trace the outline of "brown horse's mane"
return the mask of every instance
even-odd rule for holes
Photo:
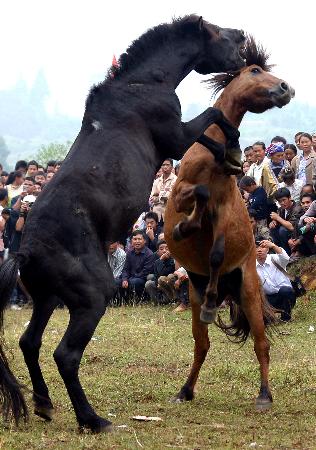
[[[271,70],[274,65],[268,64],[268,60],[270,55],[264,47],[259,43],[257,43],[252,35],[247,35],[245,46],[245,54],[246,66],[257,65],[267,72],[271,71]],[[228,85],[232,80],[240,75],[242,68],[241,70],[222,73],[214,75],[213,77],[205,81],[213,92],[213,97],[217,94]]]

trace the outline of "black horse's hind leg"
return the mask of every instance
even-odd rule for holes
[[[55,308],[58,303],[58,299],[55,297],[44,298],[40,296],[37,300],[37,295],[33,295],[33,313],[29,324],[26,330],[20,340],[20,346],[24,356],[25,362],[29,371],[33,387],[33,391],[34,413],[47,420],[51,420],[52,418],[53,406],[49,396],[49,392],[41,371],[39,364],[39,354],[42,336],[46,326]]]
[[[66,332],[59,345],[54,353],[54,357],[64,382],[73,405],[79,426],[88,428],[95,432],[110,431],[112,423],[97,415],[89,403],[81,386],[78,374],[79,367],[83,352],[93,335],[94,331],[105,311],[105,298],[96,293],[92,303],[89,307],[85,307],[81,304],[74,307],[69,307],[70,313],[70,321]]]

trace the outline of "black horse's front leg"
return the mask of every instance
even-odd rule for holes
[[[182,145],[187,149],[193,145],[204,132],[211,124],[223,122],[224,118],[223,113],[218,109],[211,107],[209,107],[202,113],[190,121],[181,123],[183,134],[183,140]]]
[[[218,109],[210,107],[198,116],[187,122],[181,122],[181,128],[174,136],[178,135],[173,151],[178,153],[177,158],[180,159],[185,151],[192,146],[194,142],[199,142],[210,150],[214,155],[217,162],[224,165],[225,171],[229,174],[235,174],[240,172],[241,164],[241,153],[238,139],[240,135],[239,131],[225,118],[222,112]],[[204,135],[204,131],[212,124],[217,124],[223,132],[227,140],[225,152],[225,146],[215,141]],[[172,135],[168,134],[172,142]]]
[[[237,128],[235,128],[223,115],[223,119],[218,122],[218,125],[224,133],[227,140],[226,145],[225,161],[224,165],[224,169],[227,174],[232,174],[236,175],[242,172],[242,167],[242,162],[241,164],[242,153],[240,148],[239,141],[240,134]]]

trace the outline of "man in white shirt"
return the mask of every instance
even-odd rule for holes
[[[260,241],[256,241],[257,250],[256,253],[257,260],[256,265],[257,272],[267,299],[270,304],[277,309],[281,310],[281,320],[287,322],[291,320],[291,310],[294,306],[296,302],[296,297],[289,278],[273,263],[273,261],[285,270],[289,261],[289,257],[285,250],[268,240],[264,240]],[[268,254],[269,250],[274,250],[275,254]]]
[[[264,143],[259,141],[254,143],[252,147],[255,161],[250,167],[247,173],[247,175],[253,177],[258,185],[261,185],[261,181],[263,166],[269,161],[265,154],[265,152],[266,148]]]

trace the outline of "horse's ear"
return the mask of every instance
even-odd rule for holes
[[[198,20],[198,25],[199,31],[202,31],[204,27],[204,23],[203,18],[201,15]]]

